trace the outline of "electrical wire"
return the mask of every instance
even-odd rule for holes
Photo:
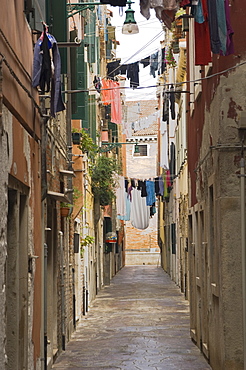
[[[163,32],[164,31],[161,31],[157,34],[150,40],[144,45],[135,53],[130,57],[124,61],[125,62],[120,64],[120,65],[127,64],[127,62],[129,62],[133,57],[137,55],[142,51],[148,47],[150,45],[156,40],[158,39]],[[93,89],[91,89],[92,85],[91,85],[88,90],[89,91],[96,91]],[[112,73],[117,70],[120,66],[119,66],[112,71],[110,72]],[[101,78],[105,78],[108,76],[105,76]]]
[[[41,117],[43,117],[44,116],[40,107],[37,103],[32,94],[24,85],[20,80],[7,61],[4,55],[0,52],[0,56],[2,59],[2,61],[6,66],[10,73],[16,81],[20,87],[24,90],[33,103],[35,107],[38,111]]]
[[[30,74],[29,74],[24,66],[20,60],[17,55],[7,38],[2,30],[3,29],[0,29],[0,33],[4,40],[6,44],[9,48],[13,54],[16,59],[16,60],[19,64],[24,72],[28,78],[30,81],[31,79],[31,78]]]

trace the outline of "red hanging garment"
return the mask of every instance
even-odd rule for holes
[[[122,112],[121,105],[120,90],[120,86],[119,82],[111,80],[109,80],[111,91],[110,89],[111,95],[111,122],[118,124],[121,124],[122,122]]]
[[[203,23],[199,23],[195,22],[195,65],[205,65],[209,64],[212,60],[211,51],[210,37],[208,19],[208,13],[207,4],[206,0],[202,0],[202,6],[203,10],[204,22]]]
[[[108,105],[111,104],[111,97],[110,84],[110,80],[104,79],[102,79],[101,84],[102,82],[101,97],[102,101],[104,105]]]

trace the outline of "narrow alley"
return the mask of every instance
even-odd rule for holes
[[[179,289],[161,267],[141,265],[142,266],[126,266],[114,277],[110,285],[101,290],[91,306],[87,316],[81,322],[65,350],[52,367],[59,370],[92,369],[127,369],[132,370],[137,369],[141,370],[150,369],[202,370],[211,369],[197,347],[192,342],[189,335],[189,304],[184,298]]]

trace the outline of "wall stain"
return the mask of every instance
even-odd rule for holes
[[[236,104],[236,102],[231,99],[233,98],[230,98],[229,108],[227,114],[227,118],[230,118],[235,120],[236,121],[237,121],[238,115],[237,111],[241,111],[243,110],[241,106]]]

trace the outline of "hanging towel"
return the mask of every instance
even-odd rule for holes
[[[116,191],[116,209],[117,215],[121,216],[125,216],[126,215],[126,211],[125,194],[126,194],[125,189],[125,180],[123,176],[118,176],[117,182],[118,184]]]

